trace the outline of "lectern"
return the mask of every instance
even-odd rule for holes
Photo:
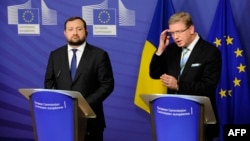
[[[95,118],[96,116],[94,112],[80,93],[75,91],[58,90],[50,89],[37,89],[24,88],[18,90],[23,96],[29,100],[31,109],[32,119],[34,132],[36,141],[83,141],[84,139],[86,128],[88,118]]]
[[[205,141],[204,132],[204,126],[207,124],[215,124],[216,120],[209,97],[199,96],[182,95],[172,94],[141,94],[141,97],[146,104],[150,110],[151,121],[153,134],[153,140],[156,141]]]

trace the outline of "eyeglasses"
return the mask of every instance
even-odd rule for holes
[[[178,30],[174,32],[168,32],[172,35],[170,36],[179,35],[184,32],[191,27],[189,25],[187,28],[182,30]]]

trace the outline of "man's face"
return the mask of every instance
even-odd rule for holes
[[[194,33],[194,28],[192,24],[190,27],[187,27],[184,23],[180,22],[175,23],[170,25],[169,26],[170,33],[175,43],[180,47],[185,47],[187,46],[192,42]]]
[[[78,46],[84,43],[86,39],[87,35],[87,33],[86,29],[85,29],[83,24],[84,24],[81,20],[77,19],[72,21],[67,22],[66,27],[65,31],[64,29],[64,34],[68,43],[73,46]]]

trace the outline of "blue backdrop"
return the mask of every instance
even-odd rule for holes
[[[0,140],[10,140],[5,138],[9,138],[30,140],[34,139],[29,103],[18,91],[19,88],[42,88],[45,70],[49,53],[53,50],[66,43],[63,33],[63,25],[65,20],[71,16],[82,16],[87,19],[88,24],[88,42],[104,49],[109,53],[114,72],[115,82],[115,89],[109,98],[104,102],[107,127],[105,131],[105,141],[148,141],[152,140],[150,120],[148,114],[137,107],[133,104],[142,50],[149,31],[149,29],[157,0],[146,1],[142,0],[61,0],[1,0],[0,5],[0,30],[1,36],[0,41],[1,45],[0,58],[0,132]],[[218,0],[200,1],[202,0],[172,0],[175,11],[187,11],[191,13],[197,30],[203,38],[207,38],[214,16],[218,2]],[[249,16],[250,0],[231,0],[233,12],[240,39],[247,58],[247,66],[250,66],[250,48],[249,46],[250,20]],[[91,23],[93,16],[88,13],[88,8],[92,9],[103,8],[108,8],[115,11],[115,21],[112,21],[112,26],[116,32],[112,36],[105,34],[101,36],[97,36],[93,31],[94,23]],[[24,15],[17,10],[25,8],[31,11],[25,18],[34,20],[19,21]],[[31,28],[28,24],[34,24]]]

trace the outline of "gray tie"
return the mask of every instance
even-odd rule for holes
[[[182,72],[188,59],[188,53],[189,49],[187,48],[183,48],[182,50],[182,54],[180,63],[180,67],[181,69],[180,74],[182,74]]]

